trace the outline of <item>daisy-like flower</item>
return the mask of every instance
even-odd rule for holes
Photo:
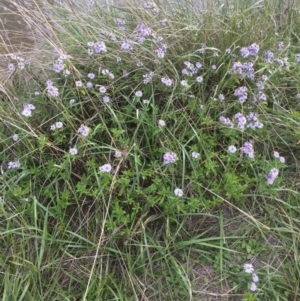
[[[143,99],[143,103],[145,104],[149,104],[151,102],[147,99]]]
[[[159,126],[164,127],[166,124],[164,120],[160,119],[159,121],[158,119],[158,124]]]
[[[234,145],[230,145],[228,148],[228,150],[230,153],[234,153],[238,150],[237,149]]]
[[[116,150],[114,155],[117,159],[118,158],[122,157],[122,152],[120,150]]]
[[[175,188],[174,193],[176,196],[181,197],[183,196],[183,190],[179,188]]]
[[[86,126],[82,124],[81,125],[77,131],[77,132],[83,136],[88,136],[89,130],[90,129]]]
[[[254,269],[253,265],[249,263],[245,263],[244,266],[244,272],[247,273],[253,273]]]
[[[177,157],[176,153],[172,152],[168,152],[166,153],[165,153],[163,157],[165,165],[166,164],[174,163],[175,162]]]
[[[75,81],[75,86],[77,87],[81,87],[83,85],[82,82],[83,81],[78,80],[80,81]]]
[[[59,129],[63,127],[63,123],[59,121],[60,122],[57,122],[55,123],[55,127]]]
[[[252,276],[252,281],[254,282],[258,282],[259,280],[259,278],[257,274],[255,273],[253,273]]]
[[[95,74],[93,73],[88,73],[87,77],[88,75],[88,78],[93,79],[95,78]]]
[[[161,82],[168,86],[172,86],[173,80],[169,78],[163,77],[161,78]]]
[[[279,160],[281,163],[285,163],[285,158],[281,156],[280,155]]]
[[[110,102],[110,97],[108,96],[104,96],[103,98],[103,102],[108,103]]]
[[[255,282],[252,282],[250,286],[250,290],[254,292],[255,291],[257,290],[257,286]]]
[[[99,92],[101,93],[105,93],[107,91],[106,87],[102,86],[99,87]]]
[[[56,127],[54,124],[50,126],[50,130],[53,131],[57,128]]]
[[[26,107],[22,112],[21,114],[25,116],[26,117],[31,117],[32,115],[32,111],[30,109],[26,109]]]
[[[194,151],[192,152],[192,156],[194,159],[198,159],[200,157],[200,153]]]
[[[143,96],[141,95],[143,95],[141,91],[136,91],[135,94],[135,96],[139,98]]]
[[[19,161],[11,161],[7,163],[9,164],[8,165],[7,168],[10,169],[14,169],[19,168],[21,164],[20,163]]]
[[[86,86],[89,90],[90,89],[93,87],[93,83],[91,82],[87,82]]]
[[[13,63],[9,63],[8,65],[8,69],[11,73],[12,72],[15,70],[15,67]]]
[[[201,83],[203,82],[203,77],[202,76],[198,76],[197,78],[196,76],[196,82]]]
[[[17,140],[18,142],[19,136],[16,134],[15,134],[12,136],[12,140],[16,142]]]
[[[72,155],[76,155],[78,152],[77,148],[75,147],[69,149],[69,153]]]
[[[99,171],[104,172],[111,172],[112,168],[111,164],[107,163],[109,164],[105,164],[99,167]]]
[[[185,80],[182,80],[181,83],[181,85],[186,87],[188,84],[189,83]]]

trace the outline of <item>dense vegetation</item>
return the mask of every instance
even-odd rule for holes
[[[192,3],[176,4],[156,2],[132,2],[106,10],[90,0],[87,7],[61,7],[48,5],[51,15],[30,16],[30,25],[38,27],[43,19],[50,26],[52,37],[45,37],[33,53],[11,53],[8,45],[2,45],[8,52],[1,57],[11,81],[1,84],[0,131],[1,192],[0,207],[1,225],[0,280],[0,294],[3,300],[154,300],[299,300],[300,259],[299,254],[299,219],[300,115],[300,18],[299,11],[291,4],[284,11],[270,1],[217,3],[211,4],[204,10],[195,9]]]

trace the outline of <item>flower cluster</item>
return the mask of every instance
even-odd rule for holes
[[[9,57],[11,57],[9,58],[15,62],[10,62],[8,65],[8,70],[11,72],[13,72],[17,66],[19,70],[21,70],[25,68],[25,62],[24,58],[21,57],[15,54],[8,54],[5,56]]]
[[[154,72],[152,71],[148,73],[143,75],[143,79],[144,77],[143,83],[145,84],[149,83],[154,75]]]
[[[265,177],[266,178],[269,185],[272,185],[277,177],[279,173],[279,170],[276,168],[272,168],[270,171]]]
[[[173,82],[173,80],[167,77],[162,77],[161,80],[161,82],[168,86],[172,86]]]
[[[89,130],[90,129],[86,126],[82,124],[81,124],[78,130],[76,131],[83,136],[88,136]]]
[[[163,157],[165,165],[166,164],[174,163],[175,162],[177,157],[176,153],[172,152],[168,152],[166,153],[165,153]]]
[[[230,70],[229,71],[230,74],[238,74],[243,76],[241,77],[246,77],[250,79],[254,79],[254,71],[253,64],[252,62],[248,62],[242,63],[238,61],[239,62],[234,62]]]
[[[12,161],[8,162],[7,168],[10,169],[15,169],[20,167],[21,165],[19,161]]]
[[[185,68],[183,68],[181,72],[182,72],[183,75],[192,76],[196,74],[202,66],[203,65],[199,62],[195,63],[195,65],[187,61],[184,62]]]
[[[258,54],[259,50],[259,45],[255,43],[254,43],[249,46],[250,47],[245,47],[241,48],[240,52],[242,57],[245,58],[247,58],[249,56],[256,56]]]
[[[276,151],[273,151],[275,152],[273,153],[275,158],[278,158],[281,163],[285,163],[285,158],[284,157],[279,155],[280,154]]]
[[[35,110],[35,106],[32,104],[27,104],[29,103],[23,105],[23,110],[21,114],[27,117],[31,117],[32,115],[32,111]]]
[[[46,83],[47,87],[46,87],[48,94],[49,97],[58,97],[59,95],[58,88],[54,86],[52,81],[48,80]]]
[[[63,122],[59,122],[61,121],[57,122],[54,124],[50,126],[50,130],[54,131],[55,129],[59,129],[63,127]]]
[[[252,280],[251,278],[250,290],[254,292],[255,291],[257,290],[257,284],[259,280],[258,274],[254,273],[254,268],[252,264],[248,263],[245,264],[244,265],[244,272],[248,274],[253,274],[251,275]]]
[[[244,154],[248,155],[249,158],[253,159],[254,157],[254,151],[252,143],[248,142],[245,142],[241,148],[240,149]]]
[[[152,32],[151,28],[146,25],[143,23],[139,23],[136,28],[138,38],[138,42],[141,43],[143,43],[146,37],[152,34]]]
[[[245,128],[249,128],[254,129],[263,127],[263,123],[259,121],[259,117],[257,113],[251,112],[247,115],[245,116],[243,113],[239,112],[233,116],[233,120],[229,120],[231,119],[222,116],[219,117],[219,121],[226,125],[228,125],[230,128],[234,128],[234,124],[236,124],[237,128],[244,130]]]
[[[237,96],[240,103],[244,103],[247,99],[247,94],[248,90],[246,86],[242,86],[240,87],[236,89],[235,88],[234,95]]]

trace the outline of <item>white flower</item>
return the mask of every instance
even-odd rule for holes
[[[122,156],[122,152],[120,150],[116,150],[115,153],[115,157],[120,158]]]
[[[90,129],[86,126],[82,124],[81,125],[77,131],[77,132],[83,136],[88,136],[89,130]]]
[[[19,161],[12,161],[8,162],[8,167],[6,168],[11,169],[19,168],[21,164],[20,163]]]
[[[82,85],[82,81],[78,80],[80,81],[75,81],[76,88],[77,87],[81,87]]]
[[[273,151],[275,152],[273,153],[275,158],[279,158],[280,156],[278,152],[277,151]]]
[[[76,155],[78,152],[77,148],[75,147],[69,149],[69,153],[72,155]]]
[[[187,86],[188,84],[188,82],[186,80],[182,80],[181,83],[182,86]]]
[[[253,273],[252,276],[252,281],[254,282],[258,282],[259,280],[259,278],[256,273]]]
[[[136,91],[135,94],[136,97],[141,97],[143,95],[141,91]]]
[[[179,188],[177,188],[174,190],[174,194],[177,196],[182,197],[183,195],[183,190]]]
[[[250,290],[254,292],[255,291],[257,290],[257,286],[255,282],[252,282],[250,286]]]
[[[196,159],[199,158],[200,154],[201,153],[196,152],[192,152],[192,157]]]
[[[14,134],[12,137],[13,141],[16,141],[14,142],[18,141],[19,137],[17,134]]]
[[[103,98],[103,102],[108,103],[110,102],[110,97],[108,96],[104,96]]]
[[[158,125],[162,127],[164,127],[166,125],[165,121],[160,119],[159,121],[158,119]]]
[[[203,82],[203,77],[202,76],[198,76],[196,79],[197,82],[199,83]]]
[[[59,121],[60,122],[57,122],[55,123],[55,127],[59,129],[63,127],[63,123]]]
[[[69,103],[71,104],[69,105],[73,105],[75,103],[75,99],[71,99]]]
[[[21,114],[27,117],[31,117],[32,115],[32,114],[31,110],[25,108],[22,112]]]
[[[50,130],[54,131],[56,128],[56,126],[54,124],[50,126]]]
[[[143,99],[143,103],[145,104],[149,104],[151,102],[147,99]]]
[[[106,87],[102,86],[100,86],[99,91],[101,93],[105,93],[107,91]]]
[[[230,145],[228,148],[228,151],[231,153],[235,153],[237,149],[234,145]]]
[[[244,264],[244,272],[248,273],[252,273],[254,270],[253,265],[249,263],[245,263],[247,264]]]
[[[109,164],[105,164],[99,167],[99,171],[104,172],[111,172],[112,168],[111,164],[107,163]]]
[[[285,158],[281,156],[280,155],[279,159],[281,163],[285,163]]]

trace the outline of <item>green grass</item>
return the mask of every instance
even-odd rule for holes
[[[71,1],[65,9],[45,3],[51,11],[50,16],[19,10],[20,14],[34,30],[46,24],[53,35],[40,38],[38,48],[20,53],[26,63],[24,69],[18,70],[18,59],[5,54],[0,58],[5,68],[0,91],[0,161],[1,165],[0,198],[0,295],[3,300],[83,300],[163,300],[248,300],[296,301],[300,298],[299,211],[300,99],[299,54],[300,12],[291,4],[285,8],[270,1],[228,1],[223,5],[209,0],[205,11],[196,11],[191,3],[176,5],[169,2],[156,4],[157,12],[143,7],[143,3],[130,1],[119,7],[73,7]],[[253,79],[232,72],[233,63],[253,63]],[[239,122],[249,124],[252,111],[264,127],[242,129],[237,126],[239,113],[248,118]],[[252,275],[243,271],[245,263],[252,263],[259,278],[256,291],[250,291]],[[103,41],[107,51],[89,55],[87,43]],[[259,45],[258,55],[241,57],[241,49],[255,43]],[[137,26],[140,22],[151,28],[151,34],[140,43]],[[53,62],[60,57],[59,48],[65,56],[61,73],[53,71]],[[236,88],[247,86],[247,100],[241,104],[235,94]],[[266,176],[274,167],[280,172],[273,183],[268,184]],[[58,96],[49,96],[46,80],[51,80],[58,91]],[[254,158],[241,151],[245,142],[252,143]],[[175,163],[164,164],[164,156],[168,151],[176,154]],[[132,51],[121,51],[122,42],[131,42]],[[78,133],[81,124],[89,128],[88,136]],[[111,172],[100,172],[99,167],[110,163]],[[125,30],[117,26],[115,18],[125,20]],[[265,51],[272,51],[275,58],[267,62]],[[232,119],[233,128],[222,122],[222,117]],[[11,45],[2,43],[1,48],[12,54]],[[262,90],[266,100],[252,100]],[[163,83],[161,78],[169,78],[173,83],[169,86]],[[157,48],[163,48],[164,56],[158,58]],[[234,154],[227,149],[232,144],[238,149]],[[191,75],[183,75],[182,68],[189,69],[189,63]],[[145,83],[146,75],[154,71],[152,79]],[[14,63],[15,71],[6,70],[9,63]],[[181,189],[182,197],[173,193],[176,188]],[[36,108],[28,114],[28,103]],[[100,86],[106,86],[106,93],[99,92]],[[264,89],[259,91],[259,83],[264,81]],[[86,88],[87,82],[93,82],[93,88]],[[274,157],[276,151],[286,160]],[[107,103],[102,99],[105,95],[111,98]],[[9,168],[17,161],[21,166]],[[96,78],[89,78],[88,73],[94,73]],[[75,81],[82,81],[83,86],[77,86]],[[77,154],[69,153],[74,146]],[[167,125],[158,126],[161,119]],[[18,141],[11,139],[17,133]]]

